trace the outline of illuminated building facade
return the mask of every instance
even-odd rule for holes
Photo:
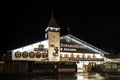
[[[87,65],[92,65],[92,66],[103,63],[104,61],[104,54],[108,54],[108,53],[88,43],[72,35],[68,35],[60,36],[60,28],[53,16],[52,16],[49,22],[48,26],[45,31],[46,32],[45,35],[46,40],[41,41],[33,44],[16,49],[12,50],[12,60],[17,60],[22,61],[20,60],[30,61],[34,61],[45,62],[43,61],[52,62],[58,62],[62,61],[71,62],[76,62],[77,66],[77,68],[81,70],[85,70]]]

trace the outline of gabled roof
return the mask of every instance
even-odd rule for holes
[[[75,44],[80,45],[84,48],[80,48],[80,50],[79,50],[82,54],[82,52],[85,53],[99,53],[104,55],[105,54],[110,54],[106,52],[88,43],[72,35],[64,35],[66,36],[62,36],[61,39],[61,43],[66,43],[66,42],[62,40],[68,39],[70,43],[71,44]],[[70,42],[70,40],[71,40],[71,41]]]
[[[67,44],[67,43],[77,45],[79,45],[83,48],[80,49],[79,47],[79,51],[81,51],[78,53],[96,53],[105,55],[106,54],[110,54],[106,52],[88,43],[72,35],[64,35],[66,36],[61,36],[60,41],[60,43]],[[17,51],[21,50],[22,51],[26,51],[24,50],[29,51],[31,51],[35,48],[40,44],[46,45],[45,46],[47,49],[48,47],[48,43],[47,45],[48,40],[44,40],[36,43],[31,44],[27,46],[26,46],[16,49],[10,51],[15,51],[13,52]]]
[[[59,27],[59,26],[55,19],[53,15],[52,15],[49,22],[48,26],[51,27]]]

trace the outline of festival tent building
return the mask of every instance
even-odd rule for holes
[[[85,70],[86,66],[89,65],[95,66],[95,65],[104,63],[105,62],[105,58],[104,55],[108,53],[88,43],[70,34],[62,36],[60,36],[60,27],[56,21],[54,17],[55,16],[51,16],[51,18],[49,22],[48,26],[45,30],[45,40],[31,44],[30,45],[15,49],[12,50],[12,60],[15,61],[27,61],[44,62],[63,62],[61,61],[70,62],[76,62],[77,66],[77,68],[81,70]]]

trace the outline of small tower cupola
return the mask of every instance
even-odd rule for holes
[[[54,15],[52,15],[50,20],[48,24],[48,26],[45,30],[46,32],[51,31],[60,31],[60,28],[54,17]]]
[[[48,24],[48,26],[45,31],[46,31],[46,33],[45,37],[48,41],[48,60],[51,61],[60,61],[60,28],[53,15],[53,13]]]
[[[48,26],[45,30],[46,34],[45,35],[46,40],[48,38],[48,34],[47,36],[48,31],[53,32],[60,32],[60,28],[54,17],[53,13],[48,24]]]

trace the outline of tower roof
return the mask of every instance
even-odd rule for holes
[[[48,25],[50,27],[59,27],[59,26],[55,19],[53,15],[52,15]]]

